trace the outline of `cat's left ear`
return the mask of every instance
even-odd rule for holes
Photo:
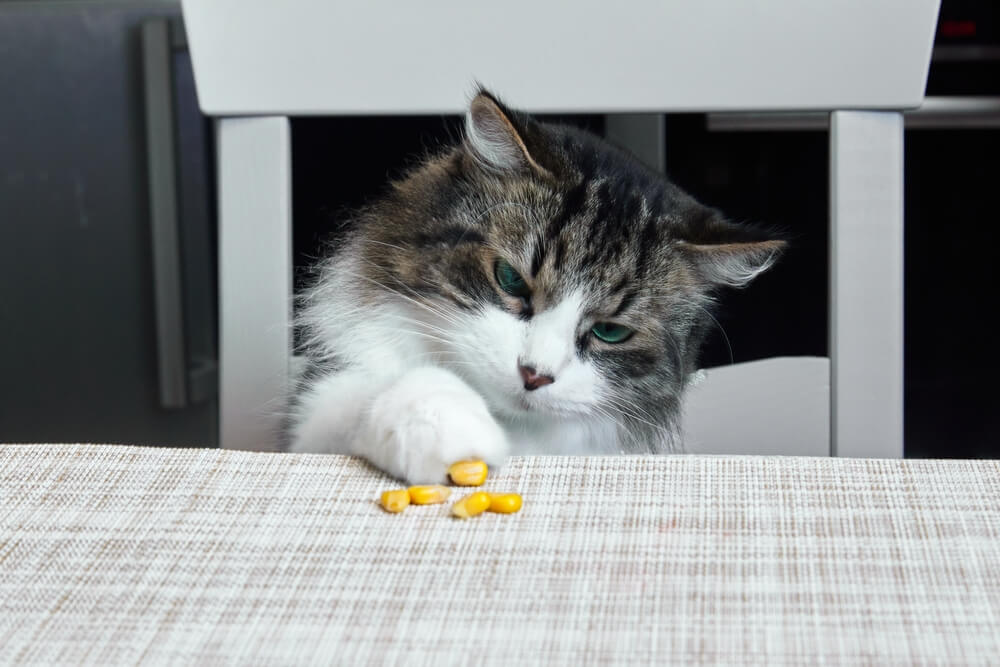
[[[545,176],[550,173],[538,161],[529,145],[537,132],[533,121],[527,116],[508,110],[494,95],[481,88],[470,104],[466,119],[466,147],[478,163],[494,172],[534,171]]]
[[[698,229],[692,230],[685,241],[679,245],[681,252],[691,259],[702,278],[713,285],[744,287],[760,274],[772,267],[787,246],[787,242],[779,238],[774,233],[729,222],[719,216],[713,216],[705,221]]]

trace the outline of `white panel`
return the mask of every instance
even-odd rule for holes
[[[220,443],[223,448],[274,450],[284,408],[281,398],[285,395],[291,346],[291,274],[290,147],[290,128],[286,117],[222,119],[217,124],[219,168],[219,274],[220,305]]]
[[[813,357],[782,357],[705,370],[703,379],[688,391],[684,412],[685,452],[701,454],[825,456],[830,454],[830,365],[828,359]]]
[[[903,456],[903,118],[901,113],[837,112],[831,115],[830,155],[831,249],[831,287],[830,348],[832,367],[832,453],[837,456],[898,458]]]
[[[428,0],[424,2],[299,0],[183,0],[183,10],[201,107],[208,114],[454,113],[463,110],[474,81],[481,81],[516,105],[534,111],[698,111],[917,107],[923,95],[940,0],[671,0],[639,0],[617,5],[604,0],[472,2],[465,0]]]

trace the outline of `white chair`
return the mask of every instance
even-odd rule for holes
[[[900,458],[903,450],[902,392],[903,109],[918,107],[922,101],[940,0],[839,0],[835,2],[716,0],[636,0],[616,5],[596,1],[510,0],[500,3],[441,0],[426,2],[295,0],[184,0],[183,9],[201,109],[217,119],[220,237],[221,445],[233,448],[270,449],[291,353],[290,148],[289,115],[460,113],[475,80],[483,82],[518,107],[537,112],[830,111],[831,265],[830,360],[777,360],[709,374],[694,401],[725,400],[735,373],[788,383],[780,395],[794,402],[798,385],[826,393],[810,399],[809,428],[787,435],[783,452]],[[754,431],[763,434],[783,411],[756,414]],[[739,444],[741,433],[712,435]],[[708,442],[703,449],[739,450]]]

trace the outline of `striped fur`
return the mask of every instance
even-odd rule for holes
[[[714,291],[723,286],[742,286],[771,265],[785,244],[760,230],[732,224],[629,155],[597,137],[570,127],[544,124],[508,108],[484,90],[471,102],[464,142],[428,160],[393,185],[385,197],[357,214],[349,234],[322,266],[316,284],[305,294],[299,323],[306,335],[306,351],[318,371],[301,384],[292,433],[295,450],[368,452],[358,429],[325,435],[327,443],[344,437],[355,445],[318,444],[303,434],[318,411],[333,409],[314,390],[324,377],[362,368],[375,394],[417,364],[448,369],[480,395],[517,452],[670,451],[676,449],[681,401],[688,376],[696,369],[697,353],[710,322]],[[529,393],[519,386],[518,364],[529,362],[545,367],[563,364],[553,384]],[[530,286],[530,299],[515,298],[499,288],[493,270],[498,258],[509,262]],[[613,345],[596,338],[590,330],[599,321],[617,322],[635,331],[627,341]],[[536,344],[543,325],[566,339]],[[532,349],[545,349],[552,359],[523,359]],[[559,325],[549,323],[558,311]]]

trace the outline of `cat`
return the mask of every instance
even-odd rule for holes
[[[484,88],[468,104],[463,141],[414,168],[377,201],[356,214],[331,255],[319,265],[316,282],[302,294],[298,323],[309,365],[296,387],[290,426],[290,451],[357,454],[391,475],[415,484],[444,482],[449,464],[464,459],[482,459],[495,468],[510,454],[589,454],[669,452],[678,449],[682,398],[712,316],[710,312],[719,287],[742,287],[774,263],[786,243],[771,232],[730,222],[627,153],[582,130],[542,122],[508,107]]]

